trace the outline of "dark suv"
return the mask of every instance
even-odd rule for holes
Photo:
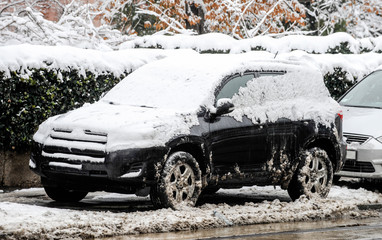
[[[309,64],[290,61],[254,61],[255,55],[250,54],[236,55],[205,55],[192,54],[182,57],[171,57],[145,65],[131,74],[117,85],[99,101],[64,114],[53,117],[42,123],[34,136],[34,146],[29,167],[39,175],[48,196],[57,201],[79,201],[90,191],[106,191],[124,193],[134,193],[141,197],[150,194],[154,206],[178,208],[183,205],[194,206],[201,193],[216,191],[220,188],[235,188],[248,185],[278,185],[287,190],[292,199],[298,199],[301,195],[326,197],[332,184],[333,173],[339,170],[343,162],[345,146],[342,140],[342,118],[339,106],[329,95],[318,70]]]

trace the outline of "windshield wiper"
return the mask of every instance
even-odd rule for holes
[[[353,105],[341,105],[343,106],[350,107],[365,108],[369,108],[382,109],[382,107],[371,106],[367,106]]]
[[[152,108],[153,109],[157,107],[155,107],[144,105],[128,105],[131,106],[135,107],[148,108]]]
[[[151,109],[155,108],[155,107],[143,105],[139,106],[145,108],[153,108]]]
[[[101,100],[104,102],[111,105],[121,105],[120,103],[108,100]],[[153,109],[157,107],[155,107],[144,105],[131,105],[129,104],[128,106],[136,107],[147,108],[153,108]]]

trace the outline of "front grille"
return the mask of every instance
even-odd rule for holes
[[[76,130],[76,131],[64,129],[53,129],[50,135],[51,138],[59,140],[75,141],[97,143],[106,144],[107,142],[107,133],[95,132],[88,130]]]
[[[346,137],[346,141],[348,144],[355,143],[363,144],[365,142],[370,138],[370,136],[364,135],[354,134],[348,133],[344,133],[343,136]]]
[[[90,131],[91,130],[67,129],[60,129],[54,128],[48,138],[45,142],[43,149],[43,156],[51,158],[63,159],[71,161],[98,162],[100,163],[104,161],[106,155],[106,151],[107,135],[106,133]]]
[[[371,162],[364,162],[351,160],[347,160],[345,163],[343,168],[342,171],[356,172],[363,173],[371,173],[375,172],[375,170]]]

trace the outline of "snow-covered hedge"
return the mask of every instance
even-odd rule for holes
[[[210,52],[215,53],[239,53],[251,51],[267,51],[274,54],[288,52],[295,50],[301,50],[310,53],[320,54],[329,53],[340,53],[347,54],[351,53],[355,54],[367,52],[382,52],[382,37],[374,38],[355,39],[350,34],[340,32],[326,36],[314,36],[292,35],[279,38],[275,38],[268,36],[260,36],[247,39],[237,40],[227,35],[218,33],[212,33],[200,35],[176,35],[172,36],[160,35],[154,35],[137,37],[120,45],[120,49],[143,48],[170,49],[192,49],[202,53]]]
[[[308,61],[312,61],[316,63],[321,70],[326,85],[333,98],[337,99],[357,81],[361,79],[373,71],[381,65],[382,65],[382,54],[374,53],[352,54],[310,54],[300,51],[295,51],[284,55],[291,55],[299,58],[304,57]]]
[[[81,106],[86,102],[93,102],[99,99],[100,95],[111,88],[130,72],[147,63],[167,56],[169,51],[157,50],[130,50],[111,52],[104,52],[92,50],[79,49],[71,47],[57,47],[24,45],[0,47],[0,90],[1,94],[0,101],[0,149],[27,150],[30,144],[32,134],[36,131],[39,124],[50,116],[65,112]]]
[[[24,76],[18,71],[11,72],[10,77],[0,71],[0,89],[4,94],[4,98],[1,99],[2,113],[0,117],[1,129],[5,128],[5,134],[0,135],[2,146],[7,149],[12,148],[18,150],[29,144],[32,134],[40,123],[48,117],[55,114],[62,113],[80,106],[86,102],[95,102],[103,92],[108,90],[116,84],[120,80],[120,76],[116,76],[109,72],[102,74],[96,75],[89,71],[85,71],[83,76],[78,70],[55,70],[43,68],[29,68],[29,76]]]

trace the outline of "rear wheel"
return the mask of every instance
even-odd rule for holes
[[[151,188],[151,199],[155,207],[170,207],[177,210],[183,206],[194,206],[201,192],[201,172],[198,163],[192,155],[188,153],[179,151],[171,154],[166,162],[163,170],[160,176],[160,179],[157,185]]]
[[[85,198],[88,193],[89,192],[84,192],[69,190],[63,188],[57,187],[44,186],[45,191],[48,196],[52,199],[58,202],[77,202]]]
[[[309,198],[315,197],[316,196],[324,198],[327,197],[331,187],[333,178],[333,170],[331,162],[326,152],[319,148],[313,148],[306,151],[301,154],[301,161],[295,174],[290,183],[288,187],[288,192],[292,200],[297,200],[300,196],[305,195]]]

